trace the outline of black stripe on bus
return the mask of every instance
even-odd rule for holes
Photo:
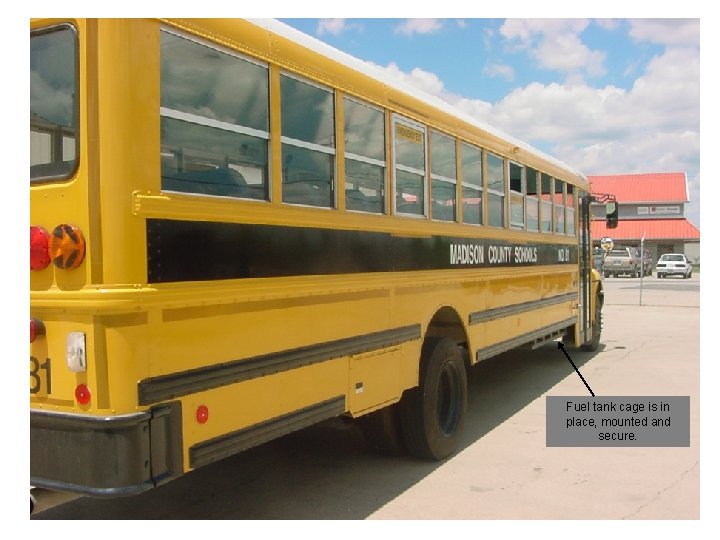
[[[574,325],[578,321],[574,318],[570,318],[565,320],[510,339],[490,346],[476,350],[476,360],[479,361],[487,359],[502,353],[533,342],[537,340],[541,340],[552,337],[553,338],[560,337],[564,330]]]
[[[411,325],[304,347],[271,353],[251,358],[233,361],[144,379],[138,383],[138,399],[140,405],[144,405],[285,371],[345,356],[381,349],[421,338],[421,328],[419,324]]]
[[[282,436],[342,414],[345,410],[344,396],[338,396],[333,398],[261,423],[193,445],[189,450],[190,468],[196,468],[270,441]]]
[[[481,311],[470,313],[469,318],[469,324],[474,325],[521,313],[525,313],[529,311],[546,307],[577,299],[577,292],[573,292],[554,296],[539,300],[510,305]]]
[[[569,243],[560,245],[537,242],[519,242],[446,236],[410,237],[381,232],[269,225],[154,219],[147,219],[147,283],[253,278],[453,269],[534,266],[560,264],[578,264],[578,245]]]

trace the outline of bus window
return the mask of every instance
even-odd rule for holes
[[[268,71],[266,67],[167,32],[161,32],[161,153],[162,189],[168,191],[263,200],[269,199],[268,178],[268,151],[269,129],[268,96]]]
[[[540,222],[541,226],[541,232],[552,232],[552,209],[553,205],[552,198],[553,182],[552,177],[544,173],[541,176],[541,204],[540,208],[541,212]]]
[[[431,193],[432,219],[446,221],[456,221],[457,168],[455,139],[432,131],[430,131],[430,140],[431,180]]]
[[[561,234],[565,234],[565,182],[555,179],[555,193],[554,202],[555,224],[555,232]]]
[[[335,152],[334,115],[334,99],[332,91],[300,80],[288,75],[282,74],[281,79],[282,162],[283,194],[283,202],[288,203],[331,208],[334,207],[334,160]]]
[[[572,184],[568,183],[566,185],[567,192],[566,193],[566,206],[565,210],[566,214],[566,234],[574,236],[575,234],[575,207],[576,203],[575,198],[575,188]]]
[[[344,103],[345,131],[345,185],[346,209],[374,213],[384,213],[385,205],[385,181],[386,177],[385,158],[385,114],[379,110],[346,97]]]
[[[487,159],[488,191],[488,201],[489,205],[488,210],[489,214],[488,219],[488,224],[497,227],[504,227],[505,221],[505,173],[504,160],[500,157],[490,153],[486,153]]]
[[[395,167],[396,211],[401,214],[425,216],[425,131],[422,127],[395,117],[394,122]]]
[[[523,166],[513,162],[509,162],[510,198],[510,227],[516,229],[525,229],[525,185],[526,181],[525,174],[525,169]]]
[[[526,167],[526,188],[527,192],[526,203],[527,227],[528,231],[537,232],[539,231],[539,178],[538,171],[530,167]]]
[[[464,143],[461,145],[462,161],[462,183],[463,223],[479,225],[482,224],[482,189],[483,183],[482,160],[482,150]]]
[[[31,82],[30,105],[30,181],[47,178],[66,178],[75,170],[77,161],[77,80],[78,79],[76,33],[69,25],[62,25],[40,32],[32,33],[30,41],[30,74]]]

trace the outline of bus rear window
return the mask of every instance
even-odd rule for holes
[[[74,29],[66,25],[31,32],[30,47],[30,174],[31,181],[69,177],[76,168],[78,143],[77,139],[78,123],[77,105],[78,93],[77,39]]]

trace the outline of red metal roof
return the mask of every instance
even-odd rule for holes
[[[592,239],[597,240],[607,236],[617,240],[640,240],[645,234],[645,240],[700,240],[700,232],[694,225],[685,219],[656,219],[654,220],[620,220],[616,229],[607,229],[604,220],[597,220],[592,222]]]
[[[614,194],[620,203],[660,203],[673,202],[680,203],[689,201],[686,173],[681,172],[671,172],[667,173],[657,173],[589,176],[587,177],[591,184],[593,193],[609,193]]]

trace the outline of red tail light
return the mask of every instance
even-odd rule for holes
[[[37,319],[30,318],[30,342],[33,343],[37,337],[42,336],[46,334],[45,326],[43,322]]]
[[[44,269],[50,264],[49,245],[49,241],[50,237],[48,231],[41,227],[31,226],[30,229],[30,269],[35,271]]]

